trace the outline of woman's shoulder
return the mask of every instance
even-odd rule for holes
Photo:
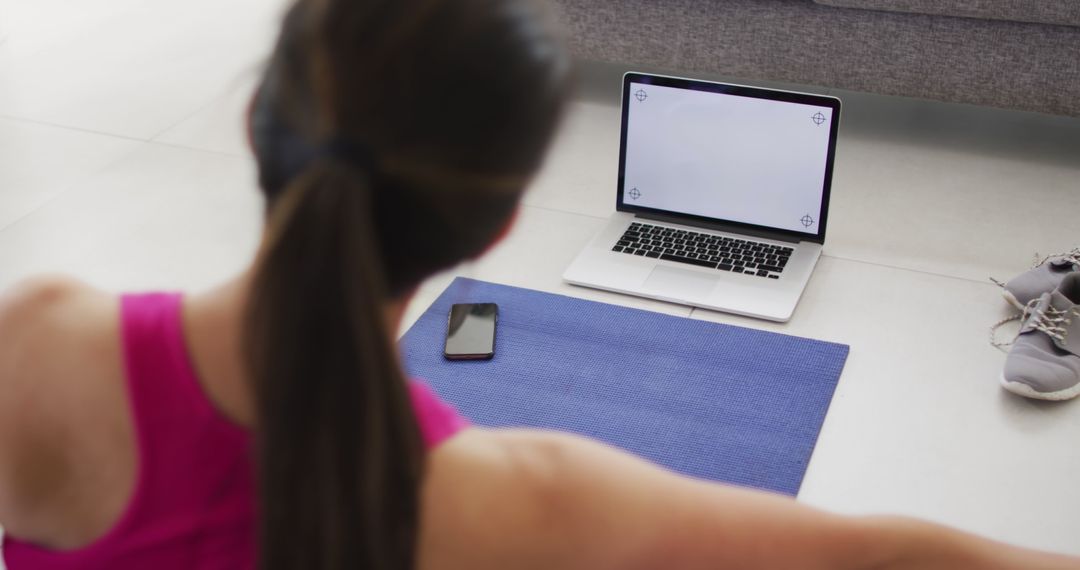
[[[103,337],[101,333],[115,328],[117,301],[113,296],[70,277],[49,275],[27,279],[0,293],[0,390],[38,376],[42,368],[52,369],[68,363],[77,364],[69,353],[74,347],[76,354],[101,348],[96,344],[113,343],[114,339]]]
[[[22,280],[0,293],[0,326],[39,315],[44,311],[54,308],[77,297],[97,290],[74,278],[58,274],[35,276]]]
[[[65,488],[67,467],[78,460],[78,454],[95,451],[93,442],[88,448],[82,444],[101,434],[99,429],[116,429],[112,421],[99,421],[102,414],[115,414],[118,407],[125,406],[120,359],[118,353],[117,297],[69,277],[45,276],[25,280],[0,293],[0,524],[17,536],[30,537],[38,533],[24,523],[36,519],[56,501],[49,498]]]
[[[106,316],[116,305],[117,297],[72,277],[50,274],[27,278],[0,292],[0,334],[9,337],[15,335],[25,337],[30,334],[38,334],[85,330],[90,325],[101,324],[86,318]]]
[[[109,295],[73,278],[49,275],[27,279],[0,293],[0,388],[25,380],[42,365],[47,365],[58,358],[48,358],[49,353],[96,336],[102,327],[109,325],[110,301]]]

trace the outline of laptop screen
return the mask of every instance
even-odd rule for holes
[[[704,221],[713,220],[823,238],[839,104],[835,98],[628,73],[624,86],[623,142],[620,187],[620,210],[684,214]]]

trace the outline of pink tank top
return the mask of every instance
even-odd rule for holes
[[[117,523],[103,536],[84,548],[67,551],[47,550],[5,535],[3,553],[8,570],[99,570],[149,569],[158,570],[250,570],[256,567],[254,478],[249,432],[221,415],[203,393],[187,352],[182,331],[180,294],[144,294],[123,296],[121,300],[122,341],[130,399],[137,440],[137,476],[132,498]],[[465,421],[421,384],[410,383],[410,393],[426,448],[435,447],[465,426]]]

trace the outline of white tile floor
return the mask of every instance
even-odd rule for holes
[[[529,191],[518,226],[489,256],[432,279],[422,288],[408,315],[410,323],[456,274],[681,315],[848,343],[853,347],[799,499],[839,512],[897,512],[922,516],[1017,543],[1080,554],[1079,403],[1047,405],[1011,397],[995,383],[1004,357],[986,344],[986,326],[1008,313],[987,276],[1008,277],[1027,266],[1034,252],[1051,253],[1080,244],[1080,120],[850,93],[835,93],[845,100],[826,252],[791,323],[782,325],[568,286],[559,273],[611,213],[618,147],[618,67],[594,65],[583,68],[584,86],[543,172]],[[92,0],[0,1],[0,289],[27,275],[48,271],[71,273],[109,289],[202,288],[227,277],[251,259],[258,237],[260,205],[240,118],[261,62],[270,47],[282,0]]]

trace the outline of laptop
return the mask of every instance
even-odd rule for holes
[[[630,72],[623,77],[621,139],[616,209],[608,224],[576,258],[562,276],[569,283],[782,322],[790,320],[824,245],[841,102],[835,97]]]

